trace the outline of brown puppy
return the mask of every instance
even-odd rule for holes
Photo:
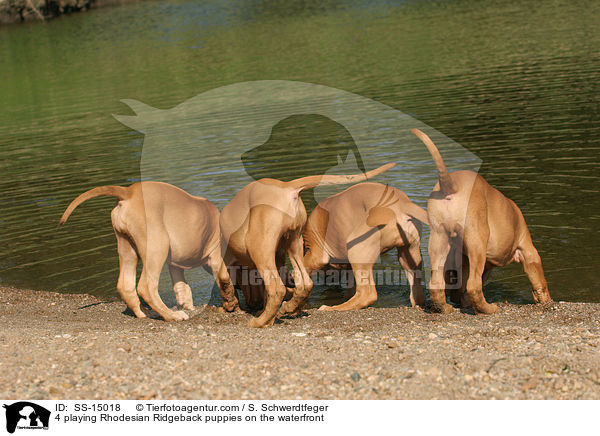
[[[493,267],[506,265],[513,261],[521,262],[533,288],[533,295],[535,302],[544,303],[551,301],[543,271],[540,257],[532,242],[530,234],[522,214],[516,204],[487,183],[482,177],[471,171],[456,171],[449,174],[438,150],[429,137],[418,129],[412,129],[413,133],[422,140],[430,152],[438,170],[439,180],[429,197],[427,210],[431,231],[429,245],[432,273],[429,286],[433,309],[445,313],[450,312],[454,309],[446,303],[444,268],[450,251],[455,255],[454,264],[458,266],[462,264],[463,276],[466,280],[466,291],[475,312],[490,314],[498,310],[497,305],[487,303],[483,295],[482,286]]]
[[[211,202],[203,198],[193,196],[174,186],[165,183],[148,181],[133,184],[129,187],[113,186],[104,186],[92,189],[78,196],[68,207],[60,220],[59,225],[64,224],[75,208],[84,201],[97,196],[113,196],[120,199],[110,215],[117,240],[120,270],[117,286],[119,294],[136,316],[142,318],[146,316],[140,307],[140,301],[136,293],[136,269],[138,258],[142,259],[143,267],[137,288],[137,293],[166,321],[186,320],[190,317],[183,311],[173,311],[164,304],[158,293],[158,283],[160,274],[165,261],[169,264],[169,269],[177,302],[186,310],[194,309],[191,290],[184,277],[184,270],[203,265],[213,274],[222,293],[224,310],[233,311],[239,306],[231,281],[221,255],[219,221],[219,211]]]
[[[406,195],[398,189],[377,183],[360,183],[340,193],[321,201],[309,217],[304,234],[305,243],[308,249],[305,255],[304,262],[309,273],[329,265],[334,267],[340,264],[349,262],[352,267],[355,280],[355,295],[344,303],[334,306],[322,306],[319,310],[350,310],[363,308],[377,301],[377,293],[373,276],[373,266],[380,254],[394,248],[398,249],[398,260],[405,271],[411,288],[410,300],[413,306],[426,304],[421,281],[423,276],[420,243],[421,222],[427,223],[427,212],[410,201]]]
[[[266,300],[262,314],[250,321],[249,325],[253,327],[263,327],[272,325],[281,306],[282,313],[298,313],[313,285],[304,265],[303,258],[303,239],[302,234],[307,218],[305,207],[299,195],[301,191],[321,185],[353,183],[371,178],[393,167],[396,164],[388,164],[364,174],[345,176],[330,175],[310,176],[286,182],[273,179],[261,179],[251,183],[241,190],[222,211],[220,221],[222,234],[227,244],[225,259],[228,265],[240,265],[257,270],[263,281]],[[288,254],[293,270],[292,275],[295,287],[289,290],[294,296],[282,306],[282,302],[286,292],[286,288],[279,274],[278,265]]]

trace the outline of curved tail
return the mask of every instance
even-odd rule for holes
[[[417,136],[425,145],[430,153],[434,161],[438,171],[440,190],[445,195],[451,194],[456,192],[456,189],[438,149],[428,135],[427,135],[418,129],[414,128],[410,131]]]
[[[65,223],[75,208],[85,201],[98,196],[110,196],[117,197],[120,201],[130,197],[130,191],[128,187],[114,186],[102,186],[100,187],[94,188],[81,194],[71,202],[63,214],[58,225],[59,227]]]
[[[394,167],[397,163],[389,163],[380,167],[362,174],[346,175],[321,175],[309,176],[297,179],[287,182],[293,189],[297,189],[300,191],[318,186],[327,185],[352,184],[367,180],[380,174]]]

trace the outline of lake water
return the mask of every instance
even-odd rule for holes
[[[540,253],[553,299],[571,301],[599,301],[600,191],[600,3],[581,1],[376,1],[311,1],[145,2],[64,17],[41,24],[0,27],[0,247],[0,284],[34,289],[91,294],[115,299],[118,259],[109,215],[115,199],[97,198],[80,206],[63,229],[57,230],[57,222],[68,203],[81,192],[104,184],[128,185],[142,178],[155,178],[161,171],[140,165],[149,137],[117,121],[111,114],[134,115],[121,99],[134,99],[171,114],[178,105],[215,88],[258,80],[282,80],[317,84],[359,95],[408,115],[406,128],[413,119],[433,128],[481,159],[480,173],[521,207]],[[273,175],[286,179],[306,175],[332,156],[321,150],[322,144],[352,143],[354,135],[372,135],[374,119],[350,133],[328,118],[308,113],[282,120],[257,159],[246,166],[238,159],[234,166],[223,157],[235,154],[246,138],[234,126],[254,124],[247,109],[244,116],[233,114],[228,138],[197,134],[196,143],[205,142],[213,157],[192,159],[185,153],[167,153],[169,164],[191,168],[179,185],[215,202],[221,209],[249,175]],[[417,182],[403,170],[390,171],[384,180],[407,192],[416,203],[424,206],[436,171],[424,151],[419,157],[390,153],[390,141],[369,144],[369,152],[385,161],[395,160],[424,177]],[[484,290],[489,301],[532,302],[529,284],[519,264],[496,270]],[[380,286],[378,306],[408,305],[408,286]],[[197,303],[209,299],[212,283],[205,272],[189,274]],[[310,306],[342,301],[341,290],[318,287],[311,295]],[[161,279],[161,292],[167,302],[174,301],[167,276]],[[393,255],[383,255],[382,265],[395,265]],[[329,110],[340,102],[323,100],[319,103]],[[426,256],[427,231],[421,248]],[[407,139],[406,130],[396,134]]]

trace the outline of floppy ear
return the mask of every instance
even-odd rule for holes
[[[396,221],[396,216],[393,211],[386,207],[376,206],[369,210],[369,214],[366,221],[367,226],[374,227],[384,226],[388,224]]]
[[[147,122],[149,115],[159,111],[159,110],[133,99],[124,99],[120,101],[128,106],[137,114],[133,116],[125,115],[118,115],[114,114],[112,115],[116,120],[129,127],[140,132],[145,133],[147,126]]]

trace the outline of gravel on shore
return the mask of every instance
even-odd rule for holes
[[[323,312],[311,309],[294,318],[282,319],[271,328],[257,329],[246,327],[250,316],[245,313],[221,314],[212,306],[197,308],[188,321],[168,323],[158,319],[137,319],[123,311],[126,306],[120,301],[107,302],[93,296],[52,293],[0,287],[0,399],[13,399],[600,399],[600,303],[552,303],[544,306],[501,303],[499,313],[487,317],[459,311],[446,315],[434,314],[408,307],[367,309],[349,312]]]

